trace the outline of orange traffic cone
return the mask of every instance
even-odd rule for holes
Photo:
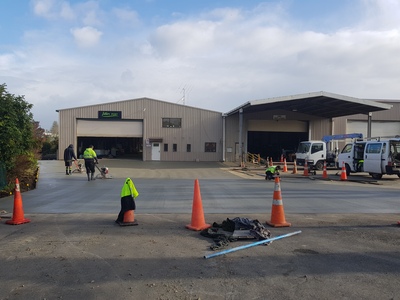
[[[294,160],[294,167],[292,173],[293,174],[297,174],[297,169],[296,160]]]
[[[134,217],[134,210],[129,210],[124,213],[123,222],[118,224],[121,226],[129,226],[138,225],[138,224]]]
[[[187,228],[193,230],[199,231],[211,227],[211,225],[205,223],[204,212],[203,213],[202,201],[201,197],[199,183],[197,178],[195,181],[194,192],[194,194],[192,210],[192,217],[191,224],[184,226]]]
[[[24,213],[23,209],[22,198],[20,192],[20,187],[18,177],[16,180],[15,188],[14,201],[13,216],[11,220],[6,221],[6,224],[17,225],[27,223],[31,222],[30,221],[30,219],[28,219],[24,218]]]
[[[266,222],[269,225],[275,227],[287,227],[291,226],[291,224],[286,222],[284,212],[283,204],[282,200],[280,184],[280,180],[278,176],[276,176],[275,179],[275,186],[273,196],[273,201],[271,215],[271,220]]]
[[[288,171],[287,167],[286,158],[284,160],[284,164],[282,172],[287,172]]]
[[[269,161],[269,166],[273,166],[272,156],[271,158],[270,156]]]
[[[283,162],[284,160],[284,158],[283,153],[280,158],[280,162]]]
[[[345,164],[346,163],[342,162],[342,166],[341,177],[341,181],[345,181],[347,180],[347,176]]]
[[[304,176],[309,176],[308,169],[308,165],[307,160],[305,160],[304,167],[303,177]]]
[[[327,178],[328,178],[327,170],[326,161],[324,161],[323,174],[323,176],[322,177],[326,179]]]

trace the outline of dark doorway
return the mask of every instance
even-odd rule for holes
[[[273,161],[279,161],[282,154],[284,154],[287,160],[288,161],[292,161],[292,157],[295,152],[300,141],[308,140],[308,133],[296,132],[270,132],[248,131],[248,144],[247,149],[249,153],[256,154],[260,154],[261,157],[265,159],[268,157],[272,157]]]
[[[135,138],[113,137],[78,137],[77,145],[78,153],[78,157],[80,157],[88,146],[93,145],[96,152],[99,158],[105,157],[114,158],[143,159],[143,138]]]

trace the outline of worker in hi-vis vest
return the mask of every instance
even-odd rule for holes
[[[115,222],[121,224],[119,223],[123,223],[125,211],[126,212],[130,210],[135,210],[136,207],[135,202],[135,198],[139,196],[139,194],[133,182],[130,178],[127,178],[121,190],[121,209]]]
[[[95,180],[94,176],[95,170],[95,163],[98,163],[98,161],[96,153],[93,149],[95,147],[92,145],[90,145],[84,152],[83,156],[85,163],[86,170],[88,181],[93,180]]]
[[[279,175],[280,166],[271,166],[267,168],[265,172],[266,174],[265,173],[265,178],[266,180],[270,180],[274,179],[275,174],[276,175]]]

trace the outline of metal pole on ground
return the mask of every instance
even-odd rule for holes
[[[229,253],[244,249],[259,245],[263,244],[276,240],[291,236],[301,233],[301,231],[297,231],[295,232],[294,232],[283,235],[268,239],[245,245],[230,249],[224,250],[220,252],[214,253],[209,255],[205,255],[204,258],[206,259]]]

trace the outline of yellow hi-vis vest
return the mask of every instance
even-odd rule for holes
[[[91,148],[87,148],[84,152],[83,156],[85,160],[86,159],[92,159],[97,158],[96,152]]]
[[[133,182],[130,178],[127,178],[122,188],[121,193],[121,198],[127,196],[132,195],[134,199],[139,196],[139,194],[135,187],[134,183]]]

